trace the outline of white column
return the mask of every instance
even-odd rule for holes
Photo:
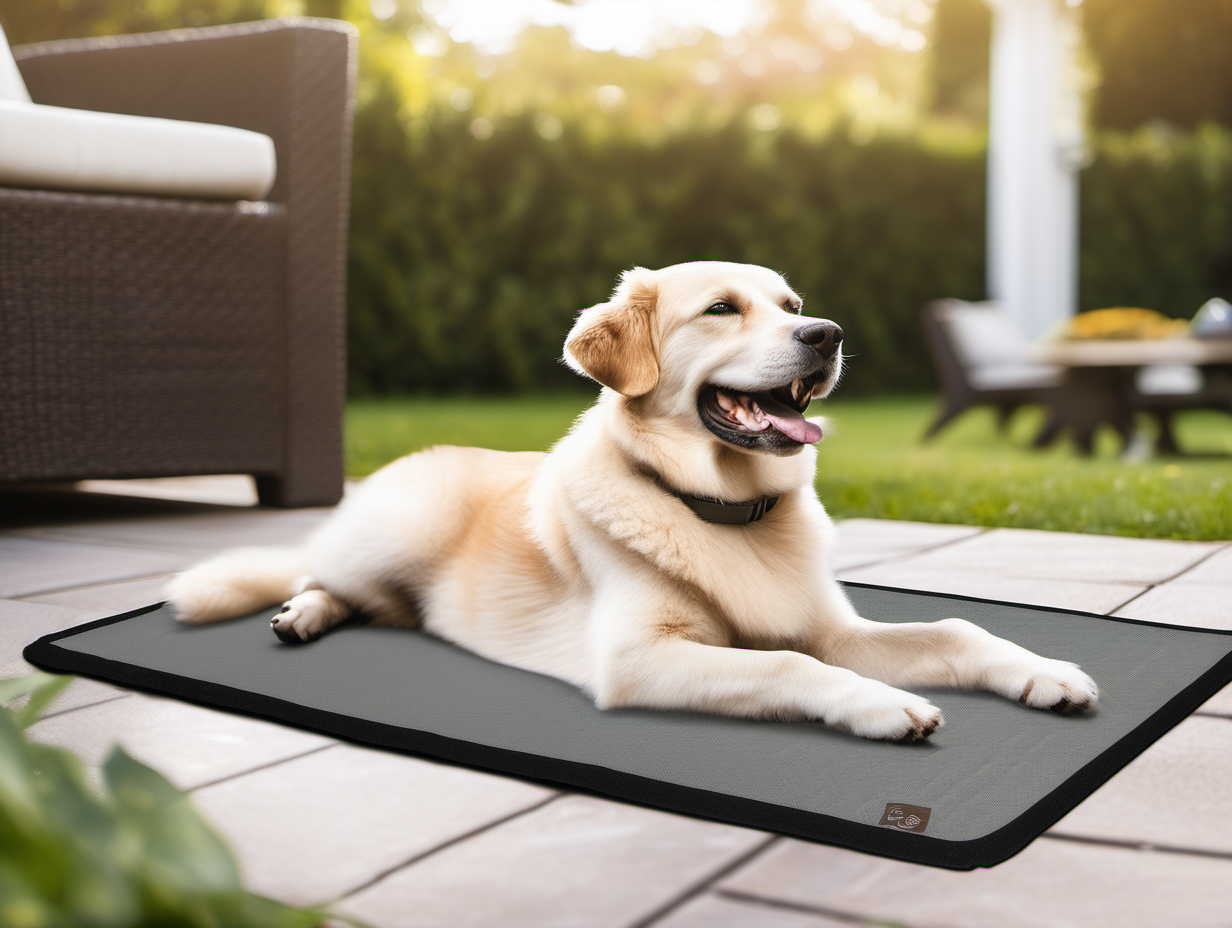
[[[989,117],[987,249],[989,296],[1002,304],[1031,339],[1075,313],[1077,288],[1077,172],[1084,154],[1078,75],[1073,53],[1078,39],[1077,0],[986,0],[993,9]]]

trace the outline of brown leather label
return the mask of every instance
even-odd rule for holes
[[[898,803],[888,803],[879,825],[915,832],[924,832],[928,824],[931,813],[930,808]]]

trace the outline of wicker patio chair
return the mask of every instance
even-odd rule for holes
[[[50,42],[13,49],[33,102],[81,109],[214,123],[258,131],[273,138],[278,165],[274,189],[262,203],[0,188],[0,480],[9,482],[236,473],[253,474],[262,503],[286,506],[329,504],[340,498],[343,483],[341,429],[344,382],[344,283],[356,38],[351,26],[329,20],[295,19],[99,39]]]
[[[923,437],[928,440],[965,411],[977,406],[993,406],[998,412],[998,427],[1004,429],[1015,411],[1024,405],[1046,403],[1062,382],[1062,374],[1058,368],[1028,361],[1023,354],[1027,342],[1008,316],[994,302],[976,303],[953,299],[931,301],[922,311],[924,333],[942,389],[942,407]]]

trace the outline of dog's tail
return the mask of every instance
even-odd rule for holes
[[[249,547],[226,551],[177,575],[167,585],[165,593],[179,621],[196,624],[238,617],[287,600],[300,591],[308,576],[305,551],[298,547]]]

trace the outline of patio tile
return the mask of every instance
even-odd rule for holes
[[[24,602],[44,604],[73,608],[81,614],[83,622],[125,612],[164,600],[163,590],[166,584],[175,574],[169,572],[153,576],[76,588],[22,598]]]
[[[22,652],[27,644],[43,635],[82,623],[92,616],[81,610],[54,605],[37,604],[8,600],[0,600],[0,679],[24,676],[37,670],[22,658]],[[59,712],[126,695],[127,691],[105,684],[79,677],[65,689],[48,708],[46,712]]]
[[[842,580],[886,585],[918,590],[1106,614],[1142,592],[1146,586],[1126,583],[1102,583],[1052,579],[1043,580],[1007,575],[988,574],[977,569],[966,571],[954,567],[936,568],[921,564],[917,557],[851,570],[839,570],[838,575]]]
[[[374,877],[451,840],[551,797],[555,791],[521,781],[380,751],[340,745],[203,788],[194,794],[195,801],[224,833],[238,853],[249,888],[293,904],[320,904],[352,891]]]
[[[135,695],[56,715],[38,722],[28,730],[33,740],[65,747],[80,755],[88,766],[97,767],[104,761],[113,744],[120,744],[128,753],[164,774],[181,789],[190,789],[335,743],[331,739],[274,724],[159,698]]]
[[[1232,855],[1232,832],[1227,827],[1232,818],[1232,761],[1232,720],[1193,716],[1176,727],[1107,782],[1053,827],[1052,831],[1066,835],[1204,850]],[[1229,775],[1213,775],[1222,770]]]
[[[1219,551],[1196,565],[1177,578],[1174,582],[1185,583],[1213,584],[1232,588],[1232,544],[1225,544]]]
[[[1037,581],[1076,581],[1085,583],[1147,585],[1168,580],[1220,548],[1220,544],[1139,539],[1015,529],[995,529],[911,558],[909,562],[916,569],[944,572],[975,573]]]
[[[1207,628],[1232,630],[1232,584],[1185,583],[1177,580],[1150,589],[1118,610],[1115,614],[1149,621]]]
[[[23,529],[22,535],[50,540],[106,544],[188,552],[190,562],[206,553],[232,546],[298,543],[325,519],[330,509],[280,510],[252,509],[228,509],[209,507],[207,511],[147,517],[92,521],[53,527]]]
[[[1141,596],[1126,605],[1116,613],[1151,621],[1232,630],[1232,547],[1225,548],[1169,582],[1150,589]]]
[[[415,863],[337,904],[337,910],[377,925],[410,928],[417,926],[494,926],[498,928],[570,926],[617,926],[634,924],[667,903],[688,886],[717,871],[765,840],[763,833],[579,795],[569,795]]]
[[[729,898],[716,894],[708,894],[692,900],[663,919],[650,923],[656,928],[852,928],[852,921],[827,917],[823,914],[798,911],[762,904],[755,901]]]
[[[107,581],[164,573],[188,566],[194,558],[182,552],[46,540],[7,534],[0,537],[0,596],[12,598]]]
[[[837,569],[861,566],[918,553],[980,534],[986,530],[978,527],[867,519],[846,519],[836,523],[837,536],[831,561]]]
[[[33,669],[22,659],[21,654],[27,644],[40,636],[81,624],[90,614],[84,610],[57,605],[41,604],[10,600],[0,600],[0,679],[25,674]]]
[[[1221,690],[1196,711],[1225,716],[1232,718],[1232,684]]]
[[[1011,859],[991,869],[957,872],[893,861],[794,840],[785,840],[723,882],[720,887],[816,907],[855,918],[927,928],[983,928],[993,925],[1003,928],[1154,928],[1182,924],[1189,928],[1226,928],[1232,921],[1232,860],[1180,854],[1160,853],[1042,838]]]
[[[210,475],[212,476],[132,479],[85,480],[77,482],[76,489],[81,492],[102,493],[182,500],[237,506],[251,506],[257,504],[257,495],[253,479],[246,475]]]

